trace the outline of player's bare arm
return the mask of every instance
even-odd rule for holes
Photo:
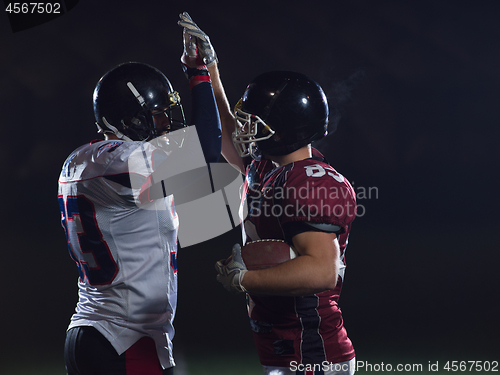
[[[243,287],[250,293],[260,294],[302,296],[314,294],[335,288],[338,275],[339,244],[334,233],[327,233],[311,231],[300,233],[293,237],[293,245],[300,256],[273,267],[260,270],[248,271],[241,282]]]
[[[214,93],[218,107],[222,130],[222,155],[230,164],[244,174],[245,172],[245,167],[244,160],[240,157],[235,148],[232,137],[235,127],[235,119],[234,115],[230,109],[230,105],[224,90],[222,82],[220,78],[220,74],[217,63],[216,63],[207,68],[211,76]]]
[[[202,31],[191,18],[186,11],[180,15],[179,25],[184,27],[185,45],[190,45],[185,40],[191,40],[196,42],[196,46],[191,46],[191,49],[197,49],[199,55],[208,69],[211,78],[214,94],[218,108],[222,129],[222,154],[227,161],[234,167],[242,173],[245,173],[245,164],[243,160],[236,151],[232,139],[232,134],[235,128],[235,118],[233,114],[222,83],[218,66],[218,62],[216,53],[207,34]]]

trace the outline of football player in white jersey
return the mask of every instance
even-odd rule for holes
[[[173,88],[165,75],[150,65],[134,62],[128,62],[119,65],[106,73],[98,82],[94,92],[94,111],[99,132],[106,138],[86,144],[73,151],[64,163],[59,180],[58,198],[61,211],[61,222],[66,234],[70,256],[76,263],[79,273],[79,300],[67,331],[65,349],[65,361],[68,375],[91,375],[172,374],[175,363],[172,353],[173,321],[176,309],[177,291],[177,233],[179,222],[176,212],[172,192],[167,189],[153,200],[151,172],[168,166],[169,156],[177,150],[187,128],[179,95]],[[196,51],[187,38],[181,60],[185,67],[184,71],[189,80],[193,104],[192,120],[198,135],[194,140],[202,148],[206,164],[218,161],[221,145],[221,127],[209,75],[205,64],[196,55]],[[161,138],[171,149],[152,146],[151,142]]]

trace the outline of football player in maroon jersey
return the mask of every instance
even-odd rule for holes
[[[311,146],[311,142],[321,139],[327,132],[329,110],[326,97],[320,85],[305,75],[287,71],[276,71],[259,75],[247,87],[243,95],[231,112],[215,63],[209,66],[223,129],[222,153],[226,160],[246,175],[243,196],[248,214],[244,222],[243,243],[263,239],[283,239],[296,250],[299,257],[266,269],[248,271],[241,257],[240,244],[235,244],[230,258],[216,262],[217,278],[228,291],[247,292],[249,318],[260,360],[267,374],[354,374],[355,349],[346,333],[338,302],[343,282],[345,266],[345,252],[352,223],[356,215],[356,199],[354,190],[346,178],[329,165],[321,153]],[[179,23],[193,38],[197,38],[200,53],[208,59],[216,59],[216,55],[208,37],[192,20],[187,13],[183,13]]]

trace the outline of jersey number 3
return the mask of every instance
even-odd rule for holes
[[[68,196],[65,202],[62,196],[58,196],[61,213],[61,223],[65,231],[70,255],[77,265],[81,282],[86,278],[91,285],[103,285],[110,284],[116,276],[118,272],[118,267],[112,255],[106,242],[103,240],[101,232],[97,224],[95,210],[93,204],[83,196]]]

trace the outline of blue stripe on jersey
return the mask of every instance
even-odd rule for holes
[[[307,364],[311,364],[320,363],[326,360],[325,352],[322,338],[319,332],[320,318],[317,310],[319,299],[315,294],[311,296],[299,297],[295,298],[296,310],[297,315],[300,319],[302,326],[302,334],[301,351],[302,363]]]

